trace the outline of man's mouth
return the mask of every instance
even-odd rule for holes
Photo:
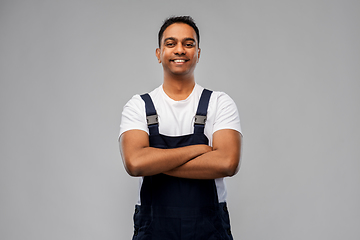
[[[189,60],[181,59],[173,59],[175,60],[170,60],[173,61],[175,63],[184,63]]]

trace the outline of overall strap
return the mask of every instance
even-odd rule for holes
[[[203,134],[206,120],[207,111],[210,98],[212,91],[205,89],[204,89],[200,98],[197,111],[196,113],[194,125],[194,134]]]
[[[141,97],[145,103],[146,115],[147,123],[149,130],[149,135],[157,135],[159,134],[158,125],[158,116],[155,109],[153,102],[149,94],[148,93],[141,95]]]

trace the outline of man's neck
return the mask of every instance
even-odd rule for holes
[[[165,78],[164,76],[163,88],[164,92],[172,99],[176,101],[184,100],[185,99],[190,95],[193,90],[195,83],[194,77],[188,78]]]

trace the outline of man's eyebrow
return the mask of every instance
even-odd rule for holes
[[[191,41],[196,42],[194,38],[187,38],[183,39],[183,41]]]
[[[164,39],[164,43],[165,42],[169,40],[176,41],[176,39],[172,37],[167,37],[169,38]]]

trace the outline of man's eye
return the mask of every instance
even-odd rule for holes
[[[176,45],[173,43],[166,43],[165,46],[170,47],[172,47]]]
[[[193,47],[194,45],[194,43],[186,43],[185,46],[188,47]]]

